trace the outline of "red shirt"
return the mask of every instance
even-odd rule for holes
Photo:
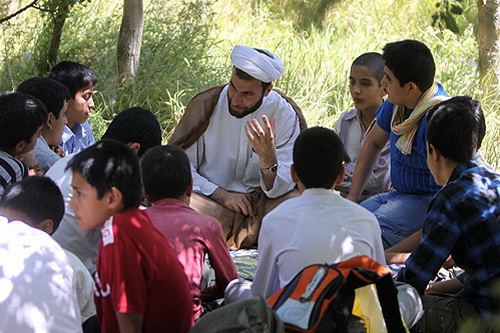
[[[156,228],[170,241],[176,250],[180,262],[183,266],[188,279],[194,304],[193,305],[194,316],[196,320],[202,313],[202,301],[208,301],[223,298],[225,288],[230,281],[238,277],[235,265],[229,253],[220,222],[212,217],[201,214],[195,211],[180,200],[167,198],[156,201],[153,206],[148,208],[147,212]],[[214,285],[200,291],[200,285],[205,254],[208,254],[211,266],[214,270],[216,281]]]
[[[101,245],[97,264],[95,302],[102,333],[114,333],[119,332],[118,324],[115,312],[126,313],[145,314],[142,328],[143,332],[188,332],[193,322],[192,315],[192,301],[185,275],[172,246],[154,226],[146,213],[136,208],[132,208],[117,214],[107,220],[102,229]]]

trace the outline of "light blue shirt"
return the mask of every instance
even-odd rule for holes
[[[86,120],[83,124],[76,123],[71,129],[67,126],[65,126],[62,137],[62,145],[63,151],[67,154],[77,153],[83,150],[96,142],[89,124]]]

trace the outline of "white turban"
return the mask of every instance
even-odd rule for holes
[[[260,50],[266,53],[266,54],[261,53],[253,48],[246,46],[236,45],[233,50],[230,57],[232,62],[235,67],[245,72],[256,79],[266,83],[272,82],[278,79],[282,74],[284,70],[284,65],[280,58],[275,54],[267,50],[259,49]]]

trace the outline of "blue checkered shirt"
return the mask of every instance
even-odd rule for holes
[[[428,283],[436,274],[446,259],[451,254],[456,264],[465,270],[463,278],[464,288],[460,295],[473,304],[484,314],[490,314],[494,307],[494,299],[491,288],[495,280],[500,278],[500,176],[471,162],[459,164],[453,172],[447,185],[435,195],[430,205],[427,218],[424,224],[421,242],[406,262],[406,267],[397,275],[397,280],[407,282],[423,293]]]

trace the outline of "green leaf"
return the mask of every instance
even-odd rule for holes
[[[455,14],[456,15],[462,15],[464,11],[462,7],[461,6],[456,4],[452,4],[450,9],[451,13]]]

